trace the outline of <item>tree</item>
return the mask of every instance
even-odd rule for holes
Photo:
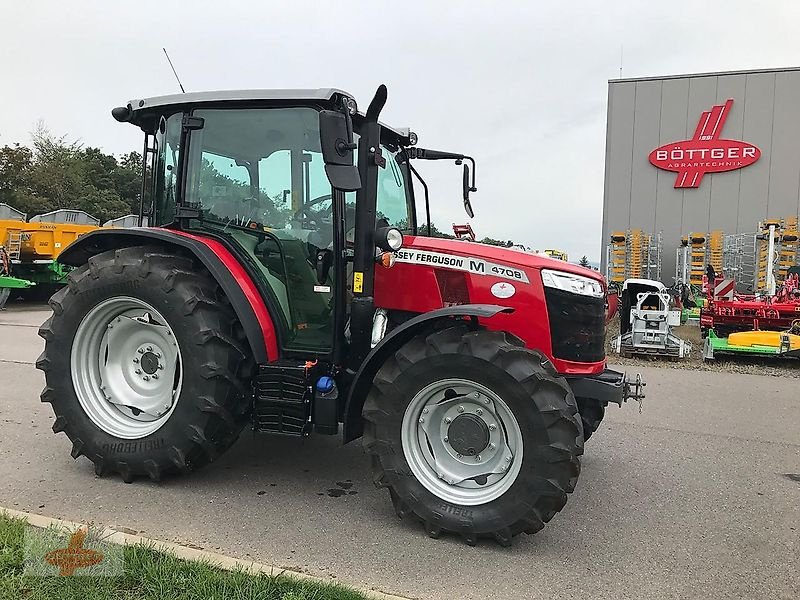
[[[119,160],[97,148],[85,147],[78,141],[68,141],[66,136],[54,136],[40,121],[31,134],[32,148],[17,144],[0,148],[0,200],[32,216],[58,209],[76,209],[84,211],[103,221],[138,211],[141,177],[141,155],[135,152],[124,155]]]
[[[583,255],[579,262],[579,265],[586,268],[590,268],[591,266],[588,259],[586,255]]]
[[[29,148],[16,144],[12,146],[5,146],[0,149],[0,201],[24,210],[19,204],[22,200],[20,196],[20,191],[24,186],[33,162],[33,153]]]
[[[82,210],[99,219],[102,224],[111,219],[129,214],[129,204],[125,201],[113,190],[88,187],[83,190],[80,206]]]
[[[444,232],[438,229],[435,223],[431,222],[430,225],[431,230],[430,237],[439,238],[453,239],[456,237],[450,233]],[[424,223],[418,226],[418,232],[422,235],[427,236],[427,225],[428,224]]]
[[[510,240],[505,241],[496,239],[489,237],[485,237],[478,241],[484,244],[502,247],[512,247],[516,245],[514,241]]]
[[[141,189],[142,167],[142,156],[140,152],[133,151],[121,156],[118,165],[113,174],[114,186],[122,199],[128,202],[130,213],[138,213]],[[148,170],[148,181],[150,174]]]

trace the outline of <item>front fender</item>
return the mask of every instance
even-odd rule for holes
[[[130,228],[126,229],[100,229],[81,236],[62,251],[58,258],[59,263],[75,267],[83,265],[94,255],[121,248],[154,244],[167,248],[179,248],[191,254],[203,264],[220,286],[231,304],[244,330],[255,361],[260,364],[277,360],[279,356],[277,334],[268,309],[254,282],[241,263],[224,244],[213,238],[160,228]]]
[[[344,410],[343,421],[343,430],[344,444],[361,436],[363,432],[362,409],[375,375],[388,357],[406,343],[425,329],[430,329],[435,323],[448,319],[452,320],[461,317],[469,317],[477,325],[477,318],[489,318],[499,313],[512,313],[513,308],[487,304],[470,304],[447,307],[421,314],[405,322],[388,333],[374,349],[369,353],[352,380]]]

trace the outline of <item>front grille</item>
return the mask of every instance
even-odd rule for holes
[[[605,356],[604,346],[605,342],[605,303],[603,298],[594,298],[545,287],[545,295],[549,319],[553,356],[559,359],[580,362],[598,362],[603,360]]]

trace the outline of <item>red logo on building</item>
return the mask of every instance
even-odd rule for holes
[[[753,164],[760,158],[761,152],[759,148],[747,142],[719,138],[723,127],[734,100],[729,98],[724,105],[714,105],[711,110],[702,113],[695,132],[691,139],[666,144],[652,151],[649,156],[649,161],[655,166],[665,170],[677,172],[674,188],[698,188],[704,175],[709,172],[721,172],[739,169]]]

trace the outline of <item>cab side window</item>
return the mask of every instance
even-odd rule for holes
[[[407,196],[406,183],[401,168],[396,159],[396,155],[383,145],[382,152],[386,162],[386,166],[378,171],[377,201],[376,220],[384,219],[388,224],[408,233],[412,231],[412,222],[409,201]],[[346,193],[346,229],[352,236],[352,230],[355,225],[355,214],[356,192]]]
[[[404,178],[394,154],[383,148],[386,159],[386,167],[379,170],[378,177],[377,212],[377,218],[386,220],[389,225],[404,230],[410,229],[408,205]]]

